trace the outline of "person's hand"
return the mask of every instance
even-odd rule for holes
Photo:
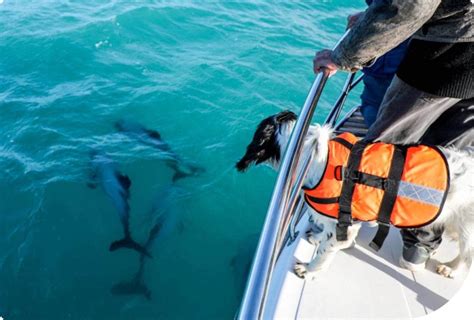
[[[347,24],[346,29],[349,29],[353,27],[362,16],[363,16],[364,12],[362,11],[363,12],[358,12],[354,14],[348,16],[347,19]]]
[[[319,73],[319,72],[323,71],[327,72],[329,77],[335,74],[339,68],[337,66],[333,61],[331,57],[331,55],[332,51],[330,50],[325,49],[318,52],[316,54],[313,60],[313,69],[315,73]]]

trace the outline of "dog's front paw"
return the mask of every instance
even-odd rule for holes
[[[450,278],[454,278],[455,274],[454,270],[450,267],[444,264],[439,264],[436,269],[437,273],[445,277]]]
[[[307,263],[303,263],[297,262],[295,265],[294,270],[295,274],[299,277],[303,279],[312,280],[314,280],[316,277],[317,272],[311,271],[308,269],[308,265]]]
[[[320,244],[319,236],[318,238],[315,233],[314,233],[311,229],[307,231],[306,234],[308,242],[316,246]]]
[[[295,265],[294,270],[295,274],[299,277],[303,279],[305,279],[307,272],[308,272],[307,267],[308,264],[304,263],[297,262]]]

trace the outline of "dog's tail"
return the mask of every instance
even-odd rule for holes
[[[122,239],[112,242],[109,248],[109,251],[113,251],[124,248],[128,248],[136,251],[150,258],[152,258],[152,257],[145,247],[139,244],[135,241],[129,236],[127,236]]]

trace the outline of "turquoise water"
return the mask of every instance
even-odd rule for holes
[[[268,167],[255,168],[244,174],[238,174],[232,167],[243,153],[256,125],[263,118],[284,109],[299,111],[312,81],[312,56],[316,50],[332,46],[343,32],[346,15],[364,7],[363,1],[263,2],[176,2],[152,4],[144,1],[4,1],[0,5],[0,170],[3,174],[0,180],[0,317],[14,319],[231,319],[237,310],[244,281],[245,266],[252,253],[252,247],[263,222],[276,174]],[[121,223],[111,201],[101,188],[89,189],[91,149],[106,153],[132,181],[130,203],[131,209],[130,228],[135,239],[143,244],[157,214],[166,214],[168,223],[151,248],[153,259],[145,259],[143,279],[151,291],[151,302],[141,296],[116,296],[111,293],[112,286],[118,282],[132,279],[139,266],[139,255],[130,250],[108,251],[109,243],[122,237]],[[204,167],[206,171],[198,176],[171,182],[172,172],[157,150],[115,130],[114,123],[123,118],[130,119],[159,132],[172,149],[184,159]],[[317,120],[323,120],[345,77],[340,74],[331,80],[317,112]],[[359,100],[355,94],[347,105],[354,105]]]

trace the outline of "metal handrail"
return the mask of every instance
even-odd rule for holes
[[[306,160],[298,173],[297,171],[305,138],[313,116],[315,109],[328,78],[328,74],[325,70],[318,74],[312,85],[294,128],[281,164],[279,173],[254,258],[238,317],[241,320],[251,320],[263,318],[271,277],[281,248],[293,215],[302,208],[295,208],[295,203],[298,197],[294,190],[300,190],[310,161]],[[349,76],[340,99],[340,105],[344,102],[354,76]],[[347,31],[338,43],[347,35]]]
[[[271,276],[279,250],[277,245],[279,241],[278,236],[284,233],[282,229],[285,218],[285,209],[288,205],[287,202],[292,184],[295,180],[297,166],[304,140],[310,124],[315,108],[328,77],[326,71],[318,74],[312,86],[299,117],[296,123],[284,157],[281,166],[259,242],[248,281],[246,291],[240,308],[239,319],[246,320],[260,319],[262,318]]]

